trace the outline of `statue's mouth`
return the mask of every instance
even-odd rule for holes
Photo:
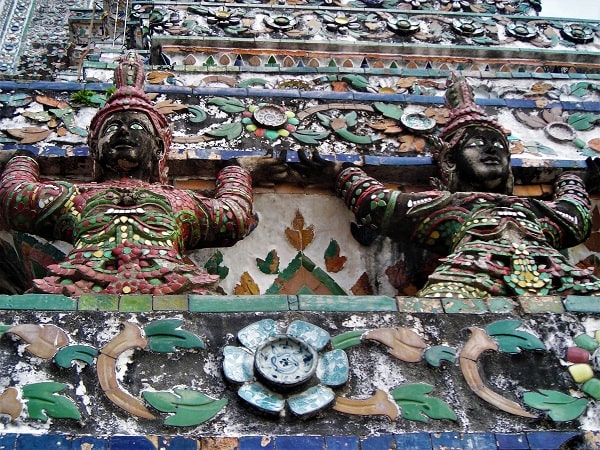
[[[500,159],[501,158],[489,156],[491,157],[486,157],[482,159],[482,162],[485,164],[500,164]]]
[[[135,148],[135,145],[131,143],[123,143],[113,146],[114,149],[119,152],[128,152]]]
[[[120,159],[117,160],[117,163],[120,169],[128,171],[137,167],[138,166],[138,162],[120,158]]]

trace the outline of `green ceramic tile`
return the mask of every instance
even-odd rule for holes
[[[119,306],[119,310],[125,312],[141,312],[152,311],[152,295],[122,295],[120,299]]]
[[[491,298],[486,300],[488,308],[491,313],[508,313],[513,312],[517,305],[514,301],[509,298],[501,297]]]
[[[0,309],[4,309],[45,310],[53,310],[72,311],[76,310],[76,303],[75,299],[61,295],[47,294],[24,294],[20,295],[0,295]]]
[[[564,306],[567,311],[577,312],[600,313],[600,297],[588,296],[581,296],[569,295],[564,300]]]
[[[525,313],[533,314],[538,313],[561,313],[565,312],[560,296],[547,296],[525,297],[519,297],[519,301]]]
[[[114,311],[118,310],[118,295],[100,294],[84,294],[79,297],[78,306],[78,310],[83,310]]]
[[[298,295],[300,310],[307,311],[397,311],[396,302],[394,298],[386,296],[344,296],[322,295]]]
[[[277,295],[235,296],[189,295],[189,310],[193,312],[249,312],[272,311],[289,311],[287,295]]]
[[[188,295],[166,295],[162,296],[153,296],[153,310],[182,310],[187,311],[189,306],[188,301]]]
[[[444,311],[440,299],[430,298],[408,297],[396,297],[399,312],[412,313],[443,313]]]
[[[487,306],[484,300],[478,299],[465,299],[443,298],[442,303],[445,313],[457,313],[478,314],[482,314],[488,312]]]

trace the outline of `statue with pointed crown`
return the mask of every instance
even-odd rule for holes
[[[0,204],[5,212],[1,218],[3,228],[37,234],[47,239],[71,242],[73,246],[63,262],[49,266],[47,276],[33,281],[32,292],[51,293],[77,296],[86,293],[127,294],[152,294],[215,293],[220,278],[194,265],[186,256],[186,251],[203,247],[229,246],[242,239],[257,226],[257,218],[253,211],[252,182],[264,178],[283,178],[287,167],[268,157],[244,157],[221,170],[217,177],[214,198],[208,198],[191,191],[177,190],[167,184],[167,161],[172,135],[167,119],[152,103],[142,89],[145,77],[141,59],[133,52],[122,57],[115,71],[116,90],[92,119],[88,137],[90,156],[93,160],[93,182],[76,184],[59,181],[42,181],[36,158],[28,154],[18,154],[8,161],[0,179]]]
[[[327,163],[315,153],[311,157],[301,153],[300,171],[326,173],[335,180],[335,190],[354,213],[358,223],[365,228],[398,241],[407,240],[442,256],[417,295],[425,297],[474,298],[525,295],[592,295],[600,292],[600,280],[589,271],[572,265],[560,251],[583,242],[591,232],[590,203],[584,182],[575,174],[563,173],[557,178],[552,201],[512,196],[513,180],[507,131],[476,104],[472,89],[463,77],[453,74],[448,80],[445,101],[451,112],[449,122],[439,135],[431,137],[441,177],[435,184],[435,190],[416,193],[405,193],[389,189],[357,167],[342,167],[337,163]]]

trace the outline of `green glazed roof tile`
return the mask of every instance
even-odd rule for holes
[[[187,311],[189,306],[188,301],[188,295],[165,295],[163,296],[153,296],[153,305],[152,309],[156,311],[159,310],[182,310]]]
[[[287,295],[231,296],[194,295],[189,295],[189,310],[192,312],[248,312],[271,311],[289,311]]]
[[[61,295],[47,294],[24,294],[20,295],[0,295],[0,309],[14,309],[37,310],[57,310],[72,311],[76,310],[76,300],[72,298]]]
[[[397,311],[396,302],[394,298],[386,296],[343,296],[321,295],[298,295],[299,300],[300,310],[309,311],[307,310],[318,311]]]
[[[575,312],[579,312],[600,313],[600,297],[590,296],[581,296],[569,295],[564,300],[564,306],[567,311]]]
[[[535,314],[536,313],[562,313],[565,311],[560,297],[556,296],[539,296],[535,297],[519,297],[519,301],[525,313]]]
[[[118,301],[119,303],[118,295],[98,294],[84,294],[79,297],[78,306],[78,310],[87,310],[110,311],[114,311],[118,310]]]
[[[120,299],[119,306],[119,311],[130,312],[141,312],[152,311],[152,295],[122,295]]]
[[[445,313],[459,313],[482,314],[488,312],[487,306],[484,300],[478,299],[467,299],[449,298],[445,298],[441,300]]]
[[[398,311],[408,313],[417,313],[421,312],[426,313],[443,313],[444,311],[440,299],[412,297],[397,297]]]

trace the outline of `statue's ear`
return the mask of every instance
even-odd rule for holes
[[[447,173],[451,173],[456,171],[456,162],[453,153],[449,147],[445,147],[440,153],[439,158],[439,165],[441,171]]]

